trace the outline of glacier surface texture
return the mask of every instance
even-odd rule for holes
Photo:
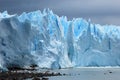
[[[58,68],[79,67],[95,67],[116,66],[120,66],[120,28],[119,26],[109,25],[104,25],[102,26],[98,24],[92,24],[89,19],[89,21],[87,21],[81,18],[77,18],[70,21],[64,16],[60,17],[56,15],[50,10],[45,9],[43,12],[39,11],[37,11],[26,13],[25,12],[20,15],[15,14],[13,15],[9,15],[6,11],[2,13],[0,13],[0,69],[4,69],[6,70],[10,67],[28,67],[32,65],[36,65],[40,68],[50,68],[54,69]]]

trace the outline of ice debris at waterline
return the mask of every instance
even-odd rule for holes
[[[41,68],[53,68],[51,69],[60,68],[76,67],[99,66],[120,66],[120,27],[111,25],[106,25],[102,26],[98,24],[93,24],[83,19],[79,18],[68,21],[66,17],[60,17],[56,15],[50,10],[44,10],[43,12],[39,11],[32,12],[26,13],[25,12],[20,15],[14,14],[16,15],[9,15],[6,11],[2,13],[0,13],[0,68],[3,69],[7,69],[10,67],[28,67],[32,65],[36,65]]]

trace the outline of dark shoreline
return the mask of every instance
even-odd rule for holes
[[[35,70],[10,70],[12,71],[0,72],[0,80],[23,80],[27,79],[36,80],[49,80],[48,76],[49,77],[54,76],[61,76],[62,74],[61,73],[51,72],[49,70],[42,72],[38,72]]]

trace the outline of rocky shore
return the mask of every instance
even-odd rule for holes
[[[52,72],[48,71],[50,70],[40,72],[36,70],[32,69],[34,70],[25,69],[21,69],[23,70],[11,70],[4,72],[0,72],[0,80],[28,80],[26,79],[33,80],[49,80],[48,76],[49,77],[54,76],[60,76],[63,74]]]

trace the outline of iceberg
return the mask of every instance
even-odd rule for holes
[[[50,10],[45,8],[43,12],[40,11],[40,10],[32,12],[27,13],[25,12],[20,15],[15,14],[13,15],[8,14],[7,11],[0,13],[0,69],[3,70],[7,70],[12,67],[28,67],[32,65],[36,65],[40,68],[47,68],[56,69],[60,68],[79,67],[97,67],[116,66],[120,66],[120,28],[119,26],[109,25],[104,25],[102,26],[98,24],[94,24],[89,20],[87,21],[81,18],[77,18],[72,20],[67,20],[67,17],[65,16],[60,17],[55,14]]]

